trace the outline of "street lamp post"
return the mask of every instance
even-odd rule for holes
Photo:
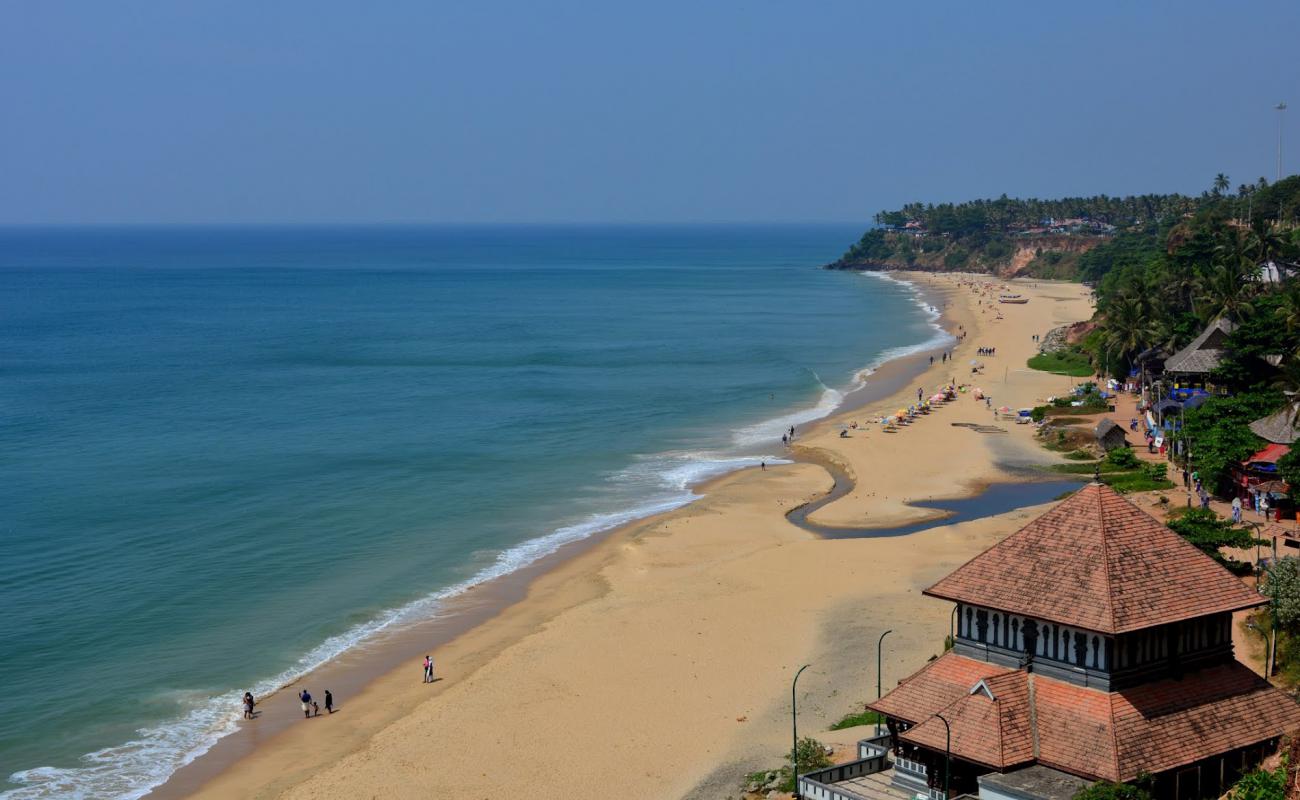
[[[1256,562],[1255,566],[1257,576],[1261,571],[1261,564],[1260,549],[1261,545],[1260,530],[1263,523],[1257,522],[1245,522],[1245,524],[1253,528],[1255,534],[1256,544]]]
[[[877,697],[878,702],[882,696],[882,652],[883,640],[888,634],[892,632],[892,628],[883,632],[878,639],[877,656]],[[880,735],[880,723],[878,718],[875,724],[877,737]],[[876,716],[879,717],[878,711]]]
[[[950,743],[951,745],[951,732],[949,722],[940,714],[934,715],[944,723],[946,732],[945,755],[944,792],[944,799],[948,800],[950,796],[950,778],[951,756]]]
[[[792,774],[794,785],[793,796],[795,800],[800,800],[801,796],[799,791],[798,776],[797,753],[798,738],[797,733],[797,701],[796,690],[798,678],[810,665],[806,664],[797,671],[792,683],[792,721],[793,741],[791,757],[792,763]]]

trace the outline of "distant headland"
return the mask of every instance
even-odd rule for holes
[[[1213,188],[1197,197],[1178,194],[1150,194],[1123,197],[1095,196],[1048,200],[1001,197],[958,203],[928,204],[910,203],[897,210],[880,212],[874,219],[876,226],[869,230],[837,260],[825,266],[830,269],[905,270],[983,272],[1008,277],[1016,276],[1094,281],[1104,274],[1117,254],[1155,242],[1176,225],[1212,207],[1239,221],[1275,219],[1300,202],[1300,179],[1293,178],[1270,184],[1265,180],[1241,186],[1230,194],[1224,176],[1217,176]]]

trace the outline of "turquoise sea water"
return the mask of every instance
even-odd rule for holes
[[[243,689],[263,693],[386,626],[437,613],[439,599],[627,519],[689,502],[692,481],[780,454],[780,431],[831,410],[862,368],[936,337],[932,319],[909,286],[885,279],[817,270],[858,236],[855,227],[41,230],[0,232],[0,687],[0,798],[138,797],[230,728]]]

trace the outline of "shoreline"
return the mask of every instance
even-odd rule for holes
[[[299,680],[323,687],[322,680],[334,681],[348,730],[330,737],[330,746],[324,747],[301,727],[285,724],[277,731],[264,724],[240,726],[249,734],[227,736],[148,795],[155,798],[187,796],[272,796],[310,777],[314,768],[354,754],[378,734],[416,711],[407,703],[383,702],[381,696],[410,696],[409,687],[420,648],[415,641],[445,636],[445,643],[437,648],[441,675],[451,662],[451,680],[433,685],[417,703],[421,710],[453,688],[450,683],[471,678],[499,656],[499,650],[520,644],[561,615],[607,597],[613,589],[601,574],[629,548],[673,535],[667,531],[716,512],[718,504],[728,507],[731,496],[755,483],[787,483],[776,502],[782,513],[775,515],[765,511],[764,520],[778,539],[821,541],[786,524],[784,515],[796,505],[822,497],[832,481],[826,471],[812,463],[799,462],[762,471],[745,468],[709,479],[691,488],[701,497],[689,505],[631,522],[567,545],[518,572],[478,585],[457,598],[455,613],[428,622],[366,644]],[[809,425],[794,447],[796,457],[800,451],[838,454],[830,431],[876,402],[882,404],[914,381],[929,380],[950,365],[928,366],[925,350],[885,362],[831,414]],[[940,323],[983,332],[979,310],[960,302],[963,276],[940,280],[945,286],[935,287],[933,276],[918,276],[912,286],[925,296],[928,288],[946,297]],[[982,481],[1013,478],[989,459],[985,469],[972,471],[955,489],[906,499],[921,500],[968,495]],[[917,507],[890,508],[873,499],[872,523],[879,526],[941,513]],[[336,681],[329,669],[352,667],[370,650],[386,650],[388,659],[372,659],[355,691]],[[249,763],[270,760],[281,764],[254,789],[235,777],[233,767],[263,769]],[[826,506],[832,509],[863,488],[858,458],[834,458],[855,481],[855,488]],[[297,755],[291,763],[311,765],[287,769],[267,752],[279,748]],[[268,704],[288,704],[284,690],[263,700]],[[753,513],[753,498],[744,498],[745,513]],[[974,344],[964,342],[951,348],[955,354]],[[972,280],[1001,283],[986,275]],[[818,524],[835,524],[833,515]],[[913,435],[907,430],[896,439]]]
[[[672,515],[700,501],[715,485],[740,472],[756,468],[748,463],[710,476],[686,487],[695,497],[686,504],[632,519],[558,546],[555,550],[518,569],[473,584],[446,600],[433,617],[396,624],[364,639],[258,700],[258,725],[240,724],[235,731],[218,737],[213,744],[174,771],[166,780],[141,796],[155,800],[168,800],[190,796],[239,760],[253,753],[264,741],[290,729],[299,717],[281,715],[261,720],[263,702],[285,704],[288,691],[307,683],[330,687],[337,697],[356,696],[381,678],[420,658],[421,649],[434,651],[495,618],[524,599],[538,578],[577,558],[611,538]],[[947,290],[936,295],[910,280],[892,276],[874,277],[907,287],[913,301],[932,317],[928,321],[934,333],[924,341],[896,349],[904,352],[894,355],[888,350],[856,372],[856,385],[844,391],[839,404],[825,414],[797,426],[809,430],[836,416],[885,399],[925,371],[927,355],[956,342],[941,309],[947,300]],[[781,456],[793,462],[807,460],[793,447]],[[813,410],[792,410],[791,415]]]

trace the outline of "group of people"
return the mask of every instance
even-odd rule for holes
[[[1210,495],[1204,487],[1198,472],[1194,471],[1189,472],[1185,467],[1182,471],[1182,475],[1184,487],[1194,492],[1197,496],[1202,509],[1209,509],[1210,503]],[[1239,522],[1239,505],[1234,508],[1234,520]]]
[[[789,427],[788,432],[783,433],[782,438],[782,444],[787,447],[792,443],[795,436],[795,428],[793,425]]]
[[[316,701],[308,690],[304,688],[298,695],[300,706],[305,718],[319,716],[320,704]],[[251,692],[246,691],[242,697],[244,719],[255,719],[254,709],[256,702]],[[434,683],[434,662],[431,655],[426,655],[423,664],[424,683]],[[333,693],[326,688],[323,699],[324,707],[327,713],[331,714],[335,712]]]
[[[304,689],[299,693],[299,699],[301,703],[301,708],[304,714],[304,718],[309,718],[313,716],[318,716],[320,708],[318,703],[312,697],[308,690]],[[331,691],[326,689],[324,693],[324,701],[327,712],[331,714],[334,713],[333,697]]]
[[[996,348],[992,347],[982,347],[977,349],[977,354],[984,356],[991,356],[995,355]]]

